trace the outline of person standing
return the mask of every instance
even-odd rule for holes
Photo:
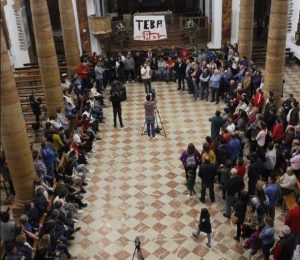
[[[117,125],[117,115],[119,119],[120,127],[123,128],[124,126],[122,120],[122,112],[121,103],[121,99],[120,95],[117,90],[113,90],[110,97],[110,101],[112,102],[113,110],[114,126],[116,129]]]
[[[264,257],[265,260],[269,260],[270,252],[270,250],[273,246],[275,241],[274,236],[275,231],[273,225],[273,220],[271,217],[267,216],[264,218],[264,222],[265,226],[260,233],[259,236],[262,242],[262,249]]]
[[[147,64],[148,63],[144,63],[144,64],[141,68],[141,76],[143,80],[145,88],[145,92],[146,94],[150,94],[151,90],[151,76],[152,72],[150,68]]]
[[[125,75],[127,82],[128,84],[129,80],[130,74],[131,76],[131,82],[134,82],[135,78],[135,62],[129,51],[124,61]]]
[[[214,180],[217,173],[216,167],[210,161],[210,159],[208,155],[205,155],[204,158],[203,163],[200,167],[199,174],[200,179],[201,177],[202,183],[201,194],[200,201],[203,203],[205,203],[205,198],[206,188],[210,189],[209,190],[209,194],[211,202],[211,203],[215,202],[214,185]]]
[[[188,179],[188,172],[189,170],[193,170],[195,177],[196,175],[196,171],[200,162],[200,160],[201,156],[199,152],[195,147],[193,143],[189,143],[187,149],[181,155],[180,159],[182,162],[183,166],[185,170],[186,176],[186,182]]]
[[[234,206],[234,215],[237,219],[236,225],[237,227],[236,236],[234,236],[234,239],[239,242],[240,240],[241,232],[242,228],[242,224],[244,223],[247,207],[248,202],[249,200],[249,196],[247,192],[245,191],[244,190],[241,194],[240,198]]]
[[[219,94],[221,78],[221,74],[219,70],[215,69],[213,74],[210,79],[210,83],[212,88],[212,98],[210,102],[215,102],[215,100],[217,105],[219,102]]]
[[[155,112],[156,100],[151,100],[151,96],[147,94],[146,98],[146,102],[144,103],[145,115],[145,120],[147,128],[147,133],[149,138],[155,139]]]
[[[176,61],[174,69],[176,73],[176,77],[178,82],[178,86],[177,90],[181,90],[181,86],[182,86],[182,90],[185,90],[185,80],[184,82],[185,77],[186,65],[181,58],[178,58],[177,63]]]
[[[41,110],[40,106],[42,105],[42,101],[41,98],[39,98],[35,99],[34,95],[30,95],[29,98],[30,105],[33,113],[36,119],[36,124],[39,129],[40,125],[40,120]]]
[[[296,247],[296,242],[294,236],[291,234],[289,226],[285,225],[284,225],[281,230],[281,236],[278,238],[281,238],[277,242],[274,248],[273,257],[274,260],[280,260],[284,259],[289,260],[287,259],[292,259],[295,247]]]
[[[208,69],[204,67],[203,72],[200,77],[201,91],[201,100],[203,100],[205,98],[206,101],[208,101],[208,89],[210,77],[211,77]]]
[[[231,218],[231,209],[233,206],[235,204],[237,195],[243,190],[245,186],[244,183],[243,179],[241,176],[237,175],[237,170],[234,168],[232,168],[230,174],[231,172],[231,177],[227,182],[225,185],[226,197],[226,211],[224,214],[223,212],[223,216],[229,219]]]
[[[288,225],[290,228],[291,232],[295,237],[297,241],[298,245],[300,241],[300,226],[299,222],[300,216],[300,197],[297,201],[297,206],[292,209],[290,209],[285,219],[285,225]]]
[[[99,62],[98,62],[94,69],[96,81],[96,86],[97,92],[102,93],[103,87],[103,78],[104,70],[103,65]]]
[[[220,130],[224,123],[224,121],[219,110],[217,110],[214,117],[209,118],[209,120],[211,123],[211,137],[214,142],[219,135],[220,131]]]

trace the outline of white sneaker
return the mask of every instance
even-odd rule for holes
[[[83,210],[78,209],[77,212],[78,213],[80,214],[84,212]]]
[[[91,178],[86,177],[85,180],[87,181],[91,181]]]
[[[152,139],[156,139],[156,136],[155,136],[153,137],[152,138]]]
[[[73,221],[76,223],[80,222],[79,221],[78,219],[74,218],[73,217]]]
[[[94,150],[89,151],[92,153],[93,153],[97,152]]]
[[[96,171],[93,169],[89,169],[89,173],[94,173]]]
[[[191,197],[188,193],[187,197],[190,198]]]

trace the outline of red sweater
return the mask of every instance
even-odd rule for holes
[[[281,142],[284,138],[284,133],[285,135],[284,128],[283,124],[279,124],[281,123],[277,124],[273,127],[272,132],[272,136],[274,141],[277,142]]]
[[[246,169],[245,165],[240,165],[242,166],[236,166],[237,174],[238,175],[242,177],[243,178],[245,174],[246,170]]]
[[[300,206],[298,206],[290,210],[289,211],[286,217],[285,221],[285,225],[288,225],[290,228],[292,234],[295,234],[300,235]]]

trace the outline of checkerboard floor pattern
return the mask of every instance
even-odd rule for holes
[[[187,197],[187,190],[185,184],[185,174],[178,157],[189,142],[193,142],[200,149],[206,135],[210,135],[210,125],[207,119],[213,115],[217,108],[222,109],[223,105],[217,105],[203,101],[196,101],[186,92],[178,91],[175,83],[164,83],[154,82],[157,95],[159,112],[168,137],[159,136],[156,140],[148,139],[146,135],[141,135],[144,122],[144,114],[143,103],[145,99],[143,84],[136,83],[128,84],[127,89],[128,100],[122,104],[124,128],[113,128],[111,107],[105,109],[106,123],[101,125],[101,140],[94,144],[95,153],[89,159],[89,167],[95,171],[91,176],[92,180],[87,187],[88,192],[85,197],[89,204],[78,223],[82,228],[76,235],[70,248],[71,252],[80,259],[131,259],[135,246],[133,242],[136,236],[140,236],[142,251],[146,259],[174,259],[247,259],[247,255],[242,245],[234,240],[235,228],[230,222],[222,216],[224,205],[219,188],[215,185],[216,197],[216,202],[212,204],[206,198],[206,205],[199,202],[199,193],[191,199]],[[211,248],[206,247],[206,237],[203,233],[197,241],[192,236],[192,231],[196,228],[201,207],[208,207],[211,214],[213,231]],[[286,80],[285,93],[294,93],[295,97],[300,98],[299,89],[299,66],[293,65],[287,68],[285,75]],[[284,218],[284,213],[277,209],[275,227],[280,227]],[[197,176],[196,192],[200,191],[199,179]],[[261,252],[252,259],[262,259]]]

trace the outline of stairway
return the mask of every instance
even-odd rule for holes
[[[252,52],[252,59],[255,63],[256,64],[260,67],[264,67],[265,66],[266,58],[266,46],[263,44],[255,44],[257,45],[253,45]]]

